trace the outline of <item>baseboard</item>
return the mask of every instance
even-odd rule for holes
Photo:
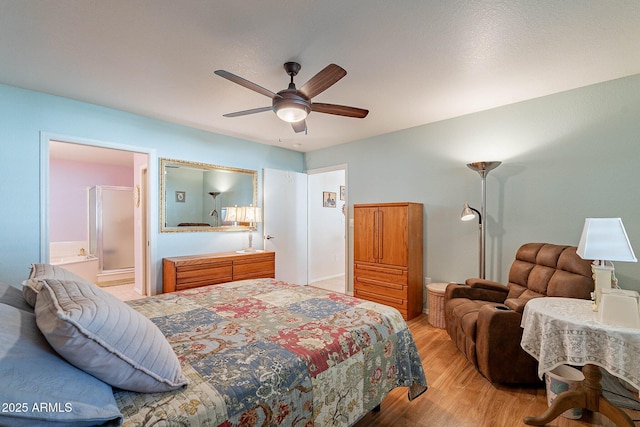
[[[309,284],[311,284],[322,281],[327,280],[343,277],[346,275],[343,273],[341,274],[333,275],[329,276],[325,276],[320,278],[315,278],[312,282],[311,280]]]
[[[135,274],[134,269],[123,269],[121,270],[116,270],[99,273],[97,277],[97,285],[101,287],[105,287],[122,285],[131,283],[131,284],[135,282]]]
[[[132,284],[133,286],[133,280],[131,279],[123,278],[121,279],[110,280],[104,281],[99,281],[98,284],[99,287],[103,287],[118,286],[128,284]]]

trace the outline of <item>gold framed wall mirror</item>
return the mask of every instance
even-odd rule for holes
[[[227,213],[227,208],[238,206],[257,206],[257,171],[245,169],[164,158],[160,158],[160,232],[200,232],[243,231],[255,229],[254,224],[233,221]]]

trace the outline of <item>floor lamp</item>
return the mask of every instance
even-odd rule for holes
[[[481,207],[480,212],[474,208],[470,207],[468,203],[465,203],[461,218],[464,222],[473,219],[477,214],[479,222],[479,274],[480,278],[485,279],[485,263],[486,233],[486,218],[485,214],[486,196],[486,177],[489,172],[499,166],[502,163],[498,161],[491,161],[489,162],[475,162],[467,164],[469,168],[479,173],[481,177],[482,184],[481,199]]]
[[[217,209],[216,200],[217,196],[221,194],[221,192],[217,191],[213,192],[209,192],[208,194],[210,194],[213,198],[213,208],[209,213],[209,215],[213,217],[213,226],[215,227],[219,226],[219,215],[217,211]]]

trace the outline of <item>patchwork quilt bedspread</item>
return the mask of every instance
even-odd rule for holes
[[[415,343],[400,313],[393,308],[308,286],[293,285],[271,279],[256,279],[198,288],[129,302],[132,307],[152,320],[166,336],[176,353],[191,384],[182,389],[170,392],[148,394],[114,390],[117,403],[125,418],[124,426],[178,425],[183,426],[351,426],[367,412],[377,406],[389,391],[398,386],[408,386],[408,399],[414,399],[427,389],[427,383]]]

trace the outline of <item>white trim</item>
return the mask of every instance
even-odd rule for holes
[[[309,175],[321,173],[331,172],[333,171],[344,170],[345,172],[345,176],[346,178],[346,173],[348,166],[348,164],[344,163],[345,164],[333,165],[335,166],[330,166],[319,168],[308,170],[305,173]]]
[[[326,276],[318,278],[312,282],[309,283],[310,285],[318,282],[332,279],[340,277],[345,276],[344,274],[335,274],[337,275]]]
[[[50,138],[48,133],[40,132],[40,234],[39,238],[40,248],[40,263],[46,263],[49,259],[49,203],[49,143]]]

